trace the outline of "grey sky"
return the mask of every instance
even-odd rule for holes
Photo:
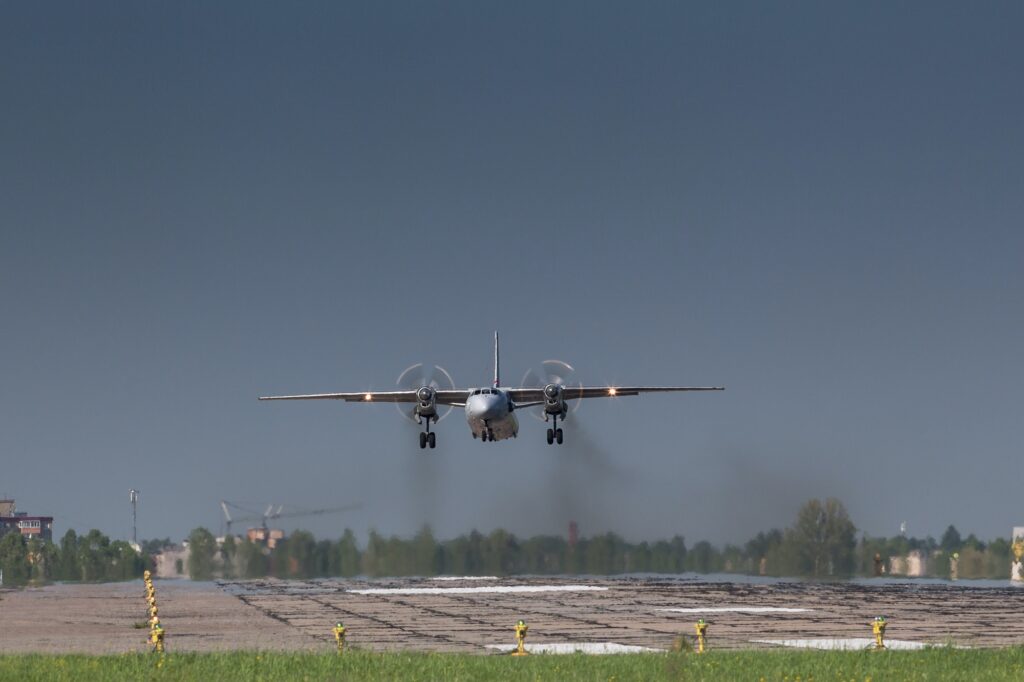
[[[260,3],[4,4],[0,13],[0,301],[4,325],[0,341],[0,493],[17,497],[21,509],[56,515],[58,525],[128,536],[128,488],[141,488],[140,536],[180,536],[196,525],[219,526],[219,498],[321,507],[363,500],[360,512],[300,524],[334,536],[345,526],[406,534],[427,520],[443,536],[502,525],[518,533],[561,532],[574,517],[585,534],[612,529],[634,539],[669,536],[736,541],[789,521],[809,496],[839,496],[866,533],[940,533],[948,522],[989,537],[1021,524],[1024,247],[1023,5],[1016,3],[369,3]],[[487,384],[493,328],[502,330],[504,379],[513,384],[530,365],[554,356],[574,363],[588,382],[725,384],[727,392],[587,402],[563,449],[546,446],[541,423],[526,418],[517,441],[483,445],[472,439],[459,413],[440,424],[438,450],[425,453],[391,406],[256,402],[257,394],[389,388],[402,368],[419,361],[444,364],[462,385]]]

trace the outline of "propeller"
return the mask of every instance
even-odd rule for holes
[[[426,365],[422,363],[417,363],[405,369],[398,377],[396,384],[400,390],[412,390],[417,391],[417,397],[422,401],[430,402],[433,391],[442,390],[451,390],[455,388],[454,382],[449,372],[439,365]],[[416,403],[410,405],[396,402],[396,407],[401,415],[413,423],[419,423],[416,414]],[[450,413],[452,406],[437,405],[438,420],[442,419]]]
[[[550,359],[542,362],[538,367],[527,370],[522,379],[521,384],[522,388],[544,388],[553,384],[564,388],[568,399],[572,388],[581,388],[583,384],[576,376],[576,370],[569,364],[563,361],[555,359]],[[567,400],[570,412],[575,412],[579,406],[578,400]],[[538,419],[543,419],[542,409],[534,409],[529,411]]]

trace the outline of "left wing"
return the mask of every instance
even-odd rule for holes
[[[351,392],[274,396],[262,396],[257,399],[262,400],[342,400],[348,402],[359,402],[370,403],[377,402],[400,403],[413,403],[418,401],[417,394],[417,390]],[[469,390],[436,390],[436,403],[444,405],[463,405]]]
[[[725,387],[675,387],[631,386],[579,387],[565,386],[563,395],[565,400],[572,400],[584,398],[618,397],[625,396],[636,396],[642,393],[705,391],[724,391]],[[510,388],[502,390],[507,391],[517,405],[521,403],[536,403],[544,401],[543,388]]]

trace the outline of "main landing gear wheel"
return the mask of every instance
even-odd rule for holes
[[[428,447],[432,449],[436,448],[436,433],[429,431],[430,421],[428,418],[425,431],[419,434],[419,444],[421,449]]]
[[[553,428],[548,428],[546,433],[547,443],[550,445],[556,442],[560,445],[563,443],[563,430],[557,426],[558,420],[558,414],[552,415],[553,421]]]

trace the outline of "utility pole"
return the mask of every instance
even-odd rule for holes
[[[136,510],[138,499],[139,491],[133,488],[129,492],[129,496],[132,509],[132,545],[138,547],[137,539],[136,524]]]

